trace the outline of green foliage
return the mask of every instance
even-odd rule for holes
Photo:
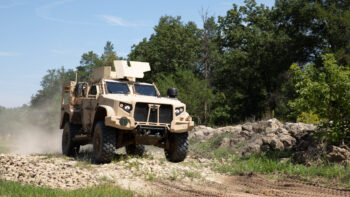
[[[350,166],[338,164],[329,164],[320,165],[312,164],[311,166],[307,166],[298,164],[293,164],[290,159],[292,152],[290,151],[275,151],[255,153],[249,156],[237,156],[234,152],[234,147],[228,148],[220,147],[220,144],[225,137],[231,137],[227,134],[224,134],[210,138],[208,141],[202,142],[195,139],[190,139],[190,154],[198,157],[202,157],[210,159],[215,159],[219,162],[213,162],[211,168],[221,173],[232,175],[251,172],[269,175],[295,176],[303,180],[313,181],[316,177],[316,181],[327,183],[331,180],[335,182],[340,183],[345,186],[350,186],[350,178],[348,174],[350,173]]]
[[[340,141],[349,141],[350,139],[350,93],[350,71],[348,67],[338,66],[333,55],[328,54],[323,56],[323,66],[317,66],[313,64],[307,65],[302,68],[296,64],[293,64],[290,69],[293,76],[293,80],[295,81],[295,86],[298,97],[294,100],[290,102],[290,106],[294,109],[297,116],[301,116],[303,112],[308,112],[312,111],[320,120],[321,126],[325,128],[327,139],[333,143],[340,143]]]
[[[210,159],[216,159],[220,160],[223,159],[227,159],[231,156],[234,155],[234,149],[230,148],[226,148],[220,147],[220,145],[223,139],[227,137],[229,138],[231,136],[228,134],[223,134],[225,135],[221,135],[210,138],[208,141],[202,142],[196,139],[191,139],[190,142],[191,146],[190,147],[190,153],[196,157],[202,157]]]
[[[150,62],[152,72],[146,73],[146,80],[152,81],[156,81],[159,74],[167,75],[175,72],[179,70],[196,70],[197,63],[199,58],[201,44],[199,37],[200,30],[197,27],[192,21],[184,25],[180,17],[165,16],[160,18],[158,25],[154,27],[155,33],[151,35],[149,39],[144,38],[138,45],[133,45],[129,57],[130,60],[139,61],[145,61]]]
[[[78,197],[82,196],[85,197],[108,196],[112,197],[123,196],[121,197],[128,196],[135,196],[132,192],[128,190],[124,190],[116,186],[108,185],[103,185],[95,187],[82,189],[78,189],[69,191],[58,189],[51,189],[44,187],[37,187],[29,185],[22,185],[18,183],[8,181],[4,181],[0,180],[0,196],[29,196],[27,197],[36,196],[45,196],[60,197],[58,196],[67,197]]]
[[[340,64],[345,65],[350,65],[350,56],[349,52],[350,46],[350,23],[349,19],[350,15],[349,5],[349,1],[327,1],[311,0],[307,1],[303,0],[296,0],[292,1],[286,0],[277,0],[275,4],[276,15],[276,20],[279,21],[293,39],[293,41],[289,47],[294,48],[296,52],[302,59],[312,61],[316,60],[318,64],[322,54],[327,53],[333,53]]]
[[[231,109],[229,105],[227,104],[227,100],[224,93],[218,93],[214,96],[216,97],[214,103],[212,105],[216,107],[211,111],[210,116],[210,124],[215,125],[224,125],[231,121],[231,117],[230,113]]]
[[[214,98],[214,95],[211,89],[205,89],[207,81],[198,79],[191,71],[186,70],[182,71],[178,71],[174,74],[167,75],[161,75],[156,82],[158,88],[162,96],[166,96],[166,92],[169,87],[173,87],[178,88],[178,96],[179,100],[180,100],[186,104],[187,110],[194,118],[197,122],[201,122],[203,119],[203,111],[205,101],[210,106],[211,102]]]
[[[307,179],[311,182],[316,177],[319,182],[320,180],[319,178],[325,178],[324,184],[332,180],[339,181],[341,184],[349,186],[350,184],[350,178],[346,175],[350,173],[350,167],[338,164],[320,165],[314,165],[308,166],[297,164],[293,164],[289,160],[282,162],[280,158],[273,156],[268,153],[265,153],[261,155],[255,155],[248,157],[244,157],[240,158],[236,157],[231,157],[227,163],[215,165],[214,168],[221,173],[227,173],[232,175],[237,174],[251,172],[266,174],[274,174],[278,173],[284,175],[296,176],[303,180]]]
[[[288,46],[290,39],[284,30],[274,23],[274,10],[268,8],[263,5],[258,6],[254,1],[248,0],[245,6],[239,7],[235,4],[232,9],[227,11],[227,15],[219,18],[219,36],[218,41],[224,56],[224,60],[222,65],[217,71],[215,77],[214,85],[226,95],[230,95],[227,100],[228,105],[231,109],[232,121],[236,122],[253,116],[258,119],[262,118],[267,111],[272,112],[276,107],[281,97],[280,92],[281,87],[286,78],[285,73],[292,62]]]
[[[311,111],[307,112],[303,112],[297,117],[297,121],[300,122],[306,123],[309,124],[319,125],[321,122],[318,116]]]

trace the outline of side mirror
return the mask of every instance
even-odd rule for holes
[[[173,98],[177,97],[178,93],[178,92],[177,88],[168,88],[167,91],[167,95],[171,98]]]

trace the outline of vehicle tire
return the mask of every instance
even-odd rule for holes
[[[73,139],[79,132],[80,127],[76,125],[71,124],[70,122],[66,122],[64,126],[63,132],[62,135],[62,153],[67,156],[75,156],[79,153],[80,145],[75,143],[74,143]]]
[[[181,162],[186,158],[187,154],[189,141],[188,138],[188,132],[184,132],[186,133],[169,133],[169,138],[168,143],[169,141],[169,147],[168,149],[164,149],[166,158],[168,161],[178,163],[176,162]]]
[[[98,164],[103,163],[110,163],[114,155],[116,144],[116,132],[113,128],[106,126],[105,125],[103,121],[99,121],[96,125],[94,130],[93,141],[93,162]]]
[[[129,155],[133,155],[142,157],[145,151],[145,146],[140,144],[130,144],[132,145],[128,145],[124,148],[126,149],[126,153]]]

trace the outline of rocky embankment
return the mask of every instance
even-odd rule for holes
[[[302,123],[282,123],[276,119],[271,119],[266,121],[250,122],[241,125],[221,127],[222,128],[214,128],[203,126],[196,126],[190,136],[190,137],[201,141],[206,141],[219,136],[223,137],[220,143],[220,147],[232,149],[237,155],[246,155],[262,151],[276,150],[277,151],[292,151],[292,162],[309,165],[313,162],[319,163],[326,159],[332,162],[346,163],[350,164],[350,149],[346,145],[340,146],[326,146],[323,144],[317,143],[312,136],[315,132],[317,128],[314,125]]]

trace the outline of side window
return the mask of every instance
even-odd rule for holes
[[[97,90],[96,85],[95,85],[91,86],[88,96],[89,95],[96,95],[97,94]]]

